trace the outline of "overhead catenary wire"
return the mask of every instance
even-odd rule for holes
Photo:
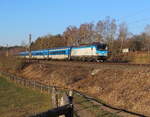
[[[140,10],[135,13],[134,13],[131,15],[125,16],[127,17],[122,17],[117,20],[118,24],[122,23],[121,22],[121,21],[126,23],[128,26],[128,28],[129,26],[131,30],[137,30],[134,32],[139,32],[139,33],[144,31],[144,27],[149,24],[150,24],[148,21],[150,21],[150,17],[146,16],[147,17],[141,16],[139,15],[145,13],[145,11],[148,11],[148,8],[145,9],[145,8],[141,10]],[[127,20],[131,19],[134,18],[134,20],[131,20],[127,22],[128,21],[124,21]],[[140,17],[139,16],[143,18],[138,19],[140,18],[136,18],[134,17],[138,17],[136,16]],[[140,28],[143,30],[139,31],[139,29]]]
[[[123,16],[117,19],[117,21],[120,21],[126,19],[126,20],[129,19],[133,18],[140,15],[141,14],[145,13],[145,11],[148,11],[150,7],[146,8],[144,8],[139,10],[135,12],[130,14],[130,15]]]
[[[141,12],[142,14],[145,13],[145,11],[148,11],[149,7],[148,8],[144,8],[134,13],[132,13],[132,15],[127,15],[127,16],[124,16],[118,19],[117,21],[118,21],[119,24],[122,21],[122,22],[126,22],[127,25],[131,25],[131,27],[134,27],[135,25],[132,25],[132,24],[140,24],[140,23],[143,23],[146,22],[147,23],[146,21],[149,21],[150,20],[150,17],[142,18],[142,19],[136,19],[136,20],[132,20],[128,22],[123,20],[131,19],[133,18],[135,19],[136,16],[140,16]],[[137,27],[137,25],[136,26]],[[142,16],[143,17],[143,16]]]

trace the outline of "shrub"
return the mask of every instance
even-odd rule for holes
[[[24,67],[27,63],[22,59],[19,58],[15,56],[11,56],[5,57],[7,56],[1,56],[0,59],[0,68],[8,71],[18,71],[24,68]]]

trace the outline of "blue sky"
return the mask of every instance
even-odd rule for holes
[[[61,34],[69,25],[73,25],[78,26],[83,23],[91,22],[95,23],[100,20],[102,20],[107,16],[109,16],[116,19],[117,23],[125,21],[128,25],[130,31],[136,34],[143,31],[146,24],[150,24],[150,17],[149,13],[150,9],[150,0],[0,0],[0,45],[7,45],[5,44],[14,45],[18,45],[22,43],[22,41],[27,41],[29,33],[32,33],[34,41],[38,36],[49,34]]]

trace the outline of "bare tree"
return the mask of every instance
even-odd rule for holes
[[[21,42],[21,46],[26,49],[24,50],[27,51],[28,51],[29,44],[24,40]]]
[[[95,33],[94,28],[94,24],[92,23],[87,23],[85,24],[81,24],[79,29],[79,33],[80,39],[81,44],[90,44],[94,42],[95,42],[95,37],[94,39],[95,35],[94,37]]]
[[[98,37],[99,35],[99,40],[98,41],[100,42],[104,40],[104,22],[103,21],[99,21],[96,25],[96,30]]]
[[[146,35],[150,36],[150,25],[148,25],[145,27],[145,31]]]
[[[148,55],[149,54],[150,48],[150,25],[147,25],[145,28],[145,38],[144,45],[148,51]]]
[[[115,38],[115,36],[117,29],[116,21],[114,19],[110,19],[110,17],[106,17],[106,19],[102,21],[99,21],[96,26],[96,30],[101,39],[102,40],[106,43],[107,43],[112,50],[113,47],[113,42]]]
[[[78,46],[80,42],[79,34],[78,29],[77,27],[73,26],[69,26],[63,34],[63,36],[67,42],[67,45],[70,46],[75,45],[73,46]]]
[[[119,39],[121,43],[120,48],[121,51],[123,49],[123,45],[124,43],[127,38],[128,33],[128,29],[126,23],[121,23],[119,26]]]

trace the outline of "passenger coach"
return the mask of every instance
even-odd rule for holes
[[[23,52],[19,53],[19,57],[20,56],[24,58],[37,59],[51,59],[66,60],[64,59],[69,60],[82,60],[87,61],[85,60],[90,61],[103,61],[107,59],[108,57],[108,48],[106,44],[94,44],[90,45],[87,45],[75,47],[64,47],[48,49],[33,51],[31,51],[31,55],[29,58],[30,53],[28,52]]]

